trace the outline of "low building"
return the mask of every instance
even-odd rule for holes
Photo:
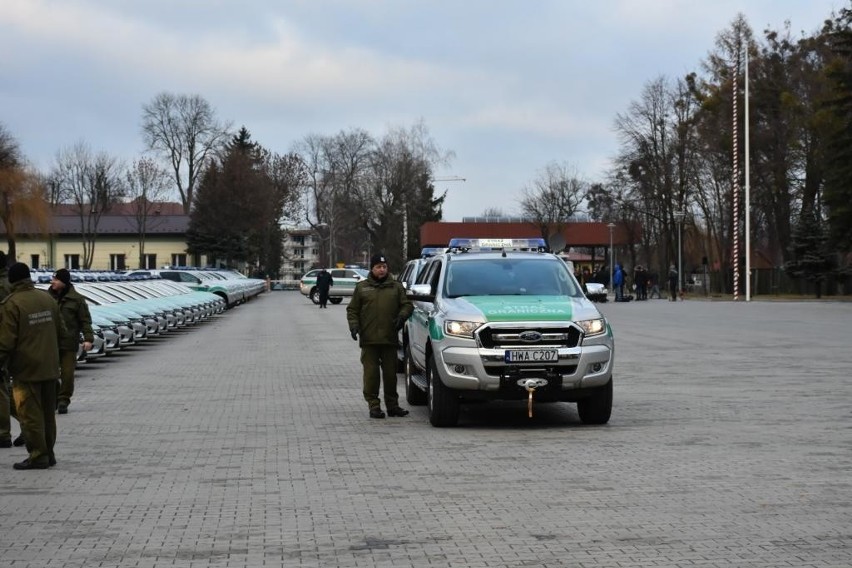
[[[181,266],[204,266],[208,262],[204,255],[194,256],[187,253],[186,233],[189,223],[189,216],[184,213],[181,203],[155,203],[147,220],[144,242],[144,252],[140,254],[140,230],[134,205],[129,203],[116,204],[100,217],[96,230],[97,234],[90,268],[98,270],[122,270],[156,268],[166,265]],[[83,268],[84,250],[81,218],[75,206],[63,204],[56,207],[48,223],[46,235],[24,224],[16,230],[16,261],[24,262],[33,268]],[[0,222],[0,232],[5,241],[5,227]]]

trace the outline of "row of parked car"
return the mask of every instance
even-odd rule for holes
[[[262,280],[248,278],[229,271],[195,270],[158,271],[142,274],[106,272],[88,272],[70,271],[75,289],[86,298],[92,318],[95,338],[92,349],[88,352],[78,349],[78,361],[101,358],[111,352],[144,342],[152,338],[166,335],[171,331],[200,323],[254,297],[266,288]],[[31,272],[36,287],[47,290],[53,272],[35,270]],[[193,282],[185,282],[179,277],[169,274],[170,278],[160,272],[176,272],[193,276]]]

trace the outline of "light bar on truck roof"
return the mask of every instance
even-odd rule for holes
[[[443,253],[446,249],[445,247],[423,247],[421,250],[421,258],[428,258],[437,254]]]
[[[547,250],[547,246],[544,238],[452,238],[449,243],[448,248],[452,249],[470,251],[533,251],[542,252]]]

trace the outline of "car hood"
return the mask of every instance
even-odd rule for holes
[[[509,321],[572,321],[590,319],[601,317],[595,306],[588,299],[566,296],[527,296],[509,295],[507,296],[467,296],[448,300],[445,308],[448,318],[470,321],[494,322]]]

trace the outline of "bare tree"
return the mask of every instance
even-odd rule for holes
[[[174,95],[166,92],[158,94],[150,103],[143,106],[142,130],[145,141],[149,149],[156,152],[167,160],[171,167],[184,210],[188,215],[193,203],[193,195],[200,174],[208,159],[228,139],[230,126],[219,122],[215,116],[215,112],[208,102],[199,95]]]
[[[522,213],[527,218],[538,228],[542,237],[549,241],[554,234],[560,234],[565,225],[577,211],[587,190],[588,184],[580,178],[575,169],[568,164],[552,162],[542,169],[529,187],[523,190],[520,204]]]
[[[101,218],[115,202],[123,197],[123,185],[121,177],[121,166],[117,160],[104,152],[93,154],[88,145],[81,141],[69,148],[59,152],[54,171],[51,176],[62,186],[62,191],[67,193],[80,222],[83,251],[82,267],[91,268]]]
[[[304,194],[305,205],[304,209],[306,222],[321,235],[323,242],[320,257],[324,265],[331,266],[338,257],[341,236],[345,242],[365,240],[351,235],[356,226],[353,202],[368,174],[375,141],[366,131],[354,129],[349,131],[343,131],[333,137],[310,135],[304,139],[298,148],[307,171],[307,181]]]
[[[0,220],[4,225],[8,249],[8,259],[13,262],[17,255],[16,248],[17,227],[21,224],[27,224],[30,231],[36,229],[46,233],[49,215],[49,208],[44,197],[44,188],[38,174],[26,165],[17,142],[4,126],[0,123]]]
[[[443,196],[435,198],[432,172],[437,164],[446,162],[451,156],[439,149],[423,124],[419,123],[410,128],[393,128],[378,142],[373,153],[368,178],[358,188],[356,208],[359,212],[361,224],[369,237],[372,250],[382,250],[389,258],[392,266],[401,266],[412,254],[411,240],[407,235],[418,228],[423,222],[440,219]]]
[[[495,207],[488,207],[481,213],[481,217],[490,218],[501,218],[506,216],[501,208]]]
[[[144,266],[144,258],[147,233],[149,229],[154,229],[162,223],[162,219],[155,216],[155,210],[160,207],[159,203],[165,200],[171,188],[169,174],[157,165],[154,161],[147,158],[141,158],[133,163],[124,175],[125,191],[125,197],[130,200],[130,206],[131,216],[127,219],[132,225],[138,236],[139,251],[139,267]]]

